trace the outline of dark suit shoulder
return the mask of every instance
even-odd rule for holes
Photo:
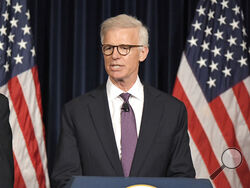
[[[9,123],[9,111],[8,98],[1,94],[0,95],[0,145],[0,187],[13,187],[14,177],[14,164],[13,160],[12,141],[12,134],[11,129]]]
[[[183,102],[171,95],[167,93],[153,87],[149,85],[144,85],[145,90],[144,88],[146,94],[148,93],[149,95],[156,96],[154,97],[158,100],[160,100],[164,103],[175,105],[184,105]]]
[[[10,113],[9,109],[8,98],[1,94],[0,95],[0,107],[1,105],[0,112],[0,141],[8,137],[2,137],[5,136],[11,135],[11,131],[9,123],[9,117]]]
[[[6,105],[8,104],[8,98],[2,94],[0,92],[0,104],[3,105],[1,104]]]
[[[0,107],[1,105],[0,112],[0,117],[3,118],[6,116],[6,113],[9,113],[8,98],[2,94],[0,94]]]
[[[75,98],[68,102],[64,105],[66,109],[67,108],[71,108],[71,110],[73,110],[72,108],[76,108],[78,107],[87,105],[92,102],[93,99],[106,95],[105,84],[101,85],[95,89],[84,94]]]

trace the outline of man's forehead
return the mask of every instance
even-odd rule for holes
[[[112,27],[108,29],[105,34],[109,32],[115,31],[113,32],[118,31],[130,31],[135,32],[135,33],[139,31],[139,28],[137,27]]]
[[[116,28],[112,28],[106,31],[106,33],[104,35],[104,40],[107,39],[112,39],[116,38],[120,39],[125,38],[129,38],[135,40],[137,40],[139,36],[138,28],[134,27],[135,28],[126,28],[114,27]]]

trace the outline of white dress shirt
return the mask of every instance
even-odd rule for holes
[[[117,146],[120,158],[121,158],[121,108],[124,101],[123,100],[119,95],[125,92],[119,88],[112,83],[110,79],[111,78],[108,78],[106,86],[108,101],[111,118]],[[131,94],[130,98],[129,99],[129,103],[133,109],[135,116],[136,122],[137,136],[139,136],[139,134],[141,123],[142,114],[144,101],[144,91],[142,83],[141,84],[140,80],[138,76],[137,79],[134,85],[126,92]]]

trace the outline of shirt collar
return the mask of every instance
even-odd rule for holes
[[[139,76],[137,76],[137,79],[133,86],[128,90],[128,94],[129,93],[134,97],[140,100],[143,100],[144,96],[143,86],[140,80]],[[106,86],[107,94],[109,100],[111,100],[117,97],[122,93],[124,93],[125,92],[113,84],[109,77],[108,78]]]
[[[128,91],[128,93],[129,93],[134,97],[140,100],[143,100],[144,95],[143,86],[138,76],[137,75],[137,79],[135,83]]]

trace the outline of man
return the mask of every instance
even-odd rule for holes
[[[60,187],[68,182],[71,177],[75,175],[92,176],[123,176],[160,177],[194,177],[195,173],[190,154],[189,143],[189,139],[187,131],[187,116],[184,104],[172,97],[149,86],[141,84],[138,74],[139,64],[146,59],[149,50],[148,45],[148,34],[147,30],[140,21],[130,16],[122,14],[102,22],[101,31],[102,52],[104,56],[105,68],[109,76],[106,84],[91,92],[77,98],[65,105],[62,116],[62,125],[57,154],[52,175],[52,182],[56,187]]]
[[[13,160],[12,143],[12,134],[11,129],[9,123],[9,111],[8,100],[4,95],[0,94],[0,187],[9,188],[13,187],[14,177],[14,164]]]

